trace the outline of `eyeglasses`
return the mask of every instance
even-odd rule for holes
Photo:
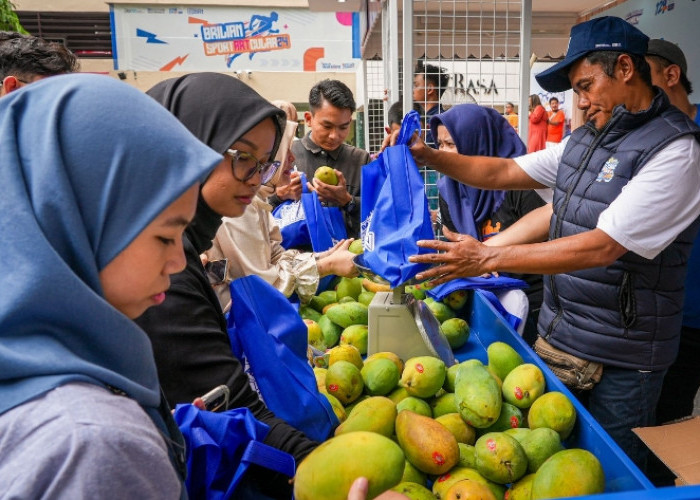
[[[280,165],[279,161],[260,162],[256,157],[249,153],[232,149],[228,149],[225,153],[231,157],[231,162],[232,172],[235,179],[241,182],[245,182],[254,177],[256,173],[260,173],[261,177],[261,184],[267,183],[275,174]]]

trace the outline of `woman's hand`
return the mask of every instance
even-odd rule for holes
[[[348,250],[349,246],[354,239],[348,239],[340,242],[333,247],[330,251],[324,252],[326,254],[317,260],[317,269],[321,277],[332,274],[349,278],[355,277],[359,274],[354,264],[353,260],[356,255]]]

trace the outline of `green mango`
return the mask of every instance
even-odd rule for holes
[[[556,453],[543,463],[535,474],[532,485],[531,500],[538,500],[548,498],[559,498],[577,496],[596,495],[605,491],[605,477],[603,469],[599,461],[592,453],[582,449],[566,449]]]
[[[356,405],[343,423],[338,426],[335,431],[336,436],[342,434],[359,431],[366,431],[378,433],[390,438],[394,432],[394,426],[397,413],[396,405],[392,401],[385,397],[381,396],[376,396],[367,398]]]
[[[457,349],[463,346],[468,341],[470,333],[470,329],[468,324],[464,319],[458,318],[451,318],[441,323],[441,330],[447,339],[449,344],[452,349]]]
[[[360,371],[355,365],[347,361],[338,361],[330,365],[327,370],[325,380],[327,393],[335,396],[344,406],[351,403],[361,395],[364,387]]]
[[[348,296],[353,298],[353,300],[357,300],[358,296],[363,290],[361,281],[358,282],[356,279],[350,278],[342,278],[336,289],[337,296],[338,300]]]
[[[368,324],[368,308],[366,305],[355,302],[350,302],[348,303],[338,304],[328,310],[326,314],[330,320],[344,328],[357,324],[366,325]]]
[[[455,385],[455,393],[457,405],[461,416],[468,424],[478,428],[486,428],[493,424],[498,418],[501,412],[502,403],[501,392],[496,380],[483,365],[475,363],[461,364],[456,376]]]
[[[399,380],[399,371],[397,366],[392,360],[385,358],[374,358],[366,360],[361,372],[365,388],[365,392],[373,396],[382,396],[387,394],[395,388]]]
[[[559,435],[555,430],[544,427],[533,429],[530,434],[521,441],[521,444],[528,460],[528,472],[535,473],[548,458],[563,449]]]
[[[492,432],[482,436],[475,442],[477,469],[482,476],[494,482],[501,484],[507,484],[516,481],[526,474],[528,465],[527,457],[519,441],[503,432]]]
[[[458,413],[456,398],[454,393],[448,392],[440,396],[433,398],[430,402],[433,414],[433,419],[449,413]]]
[[[324,342],[327,348],[331,348],[337,345],[339,341],[343,328],[336,324],[331,321],[326,315],[322,315],[318,321],[320,327],[322,332]]]
[[[518,366],[510,371],[503,381],[502,392],[504,400],[520,408],[529,408],[534,402],[539,397],[544,393],[545,387],[545,380],[542,371],[534,364],[527,363]]]
[[[294,499],[299,500],[346,500],[352,483],[359,477],[366,477],[369,482],[368,499],[373,498],[398,484],[403,474],[405,461],[404,455],[401,449],[394,441],[374,432],[358,431],[352,433],[344,434],[334,437],[323,443],[313,450],[298,466],[294,481]],[[331,466],[333,473],[328,473]]]
[[[359,295],[356,301],[367,306],[369,306],[371,302],[375,295],[375,292],[372,292],[364,290]]]
[[[410,500],[434,500],[435,498],[431,491],[424,486],[413,482],[403,482],[391,489],[391,490],[402,494]]]
[[[524,364],[524,361],[518,352],[509,345],[503,342],[494,342],[489,345],[487,349],[488,365],[498,377],[502,380],[517,366]]]
[[[409,482],[416,483],[423,486],[427,485],[427,478],[425,474],[419,470],[414,466],[407,460],[405,462],[404,472],[400,482]]]
[[[312,308],[319,312],[322,312],[323,308],[329,304],[338,302],[337,294],[335,290],[326,290],[314,296],[310,299],[309,304]]]
[[[357,348],[361,355],[366,355],[368,343],[368,329],[367,325],[355,324],[349,326],[342,331],[340,338],[340,345],[351,345]]]
[[[421,398],[429,398],[435,395],[443,386],[446,375],[446,368],[445,364],[441,359],[431,356],[417,356],[406,361],[400,382],[400,385],[406,389],[410,395]]]
[[[432,417],[432,412],[428,403],[420,398],[410,396],[401,400],[396,404],[397,412],[408,410],[426,417]]]
[[[309,319],[318,322],[321,316],[321,313],[317,311],[313,308],[309,306],[303,305],[299,307],[299,313],[302,319]]]

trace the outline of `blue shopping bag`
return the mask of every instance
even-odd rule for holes
[[[423,180],[409,150],[408,145],[414,132],[420,133],[420,117],[416,111],[411,111],[404,117],[396,145],[385,149],[374,161],[362,168],[361,189],[361,228],[365,262],[372,271],[387,280],[393,288],[413,278],[419,272],[428,268],[427,264],[412,263],[407,260],[411,255],[435,252],[417,246],[417,241],[435,239]]]
[[[190,498],[213,500],[234,498],[235,491],[250,465],[256,464],[291,477],[295,475],[295,461],[292,455],[262,443],[269,431],[269,427],[256,419],[247,408],[234,409],[219,413],[202,410],[190,404],[176,406],[174,417],[185,439],[187,466],[187,476],[185,484]]]
[[[281,245],[285,248],[295,248],[310,245],[315,252],[321,252],[330,248],[339,241],[347,238],[347,233],[342,212],[339,207],[330,207],[322,205],[316,192],[308,191],[306,175],[301,174],[302,192],[301,199],[297,201],[286,201],[274,209],[272,214],[280,228],[283,240]]]
[[[284,295],[258,276],[252,275],[232,281],[230,285],[232,304],[228,322],[228,332],[234,354],[241,360],[245,358],[259,390],[268,408],[277,416],[304,433],[310,438],[317,441],[325,441],[339,423],[327,398],[319,392],[313,371],[307,360],[308,335],[306,326],[295,308]]]

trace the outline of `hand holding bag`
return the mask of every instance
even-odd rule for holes
[[[253,275],[235,280],[230,285],[232,306],[228,321],[228,331],[234,353],[240,359],[245,357],[261,394],[268,408],[277,416],[304,433],[311,439],[324,442],[339,423],[327,398],[318,391],[314,373],[307,361],[308,332],[307,327],[292,304],[277,290],[259,277]]]
[[[362,168],[361,211],[364,260],[371,270],[389,281],[391,287],[395,287],[411,279],[419,272],[428,268],[427,264],[412,263],[407,260],[411,255],[435,252],[434,250],[417,247],[417,241],[434,239],[424,182],[409,150],[408,145],[414,132],[420,133],[420,117],[416,111],[411,111],[404,117],[396,145],[385,149],[374,161]]]

